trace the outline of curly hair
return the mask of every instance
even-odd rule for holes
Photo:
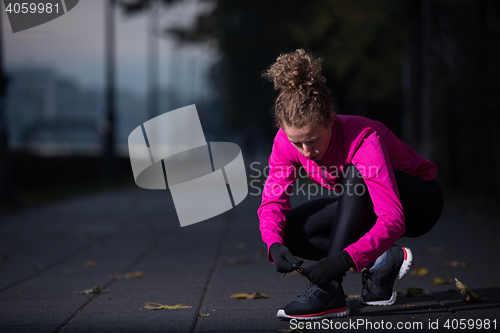
[[[326,79],[321,74],[322,59],[313,57],[313,55],[300,48],[295,51],[290,53],[280,55],[277,59],[262,75],[265,79],[274,83],[274,89],[279,91],[273,108],[274,118],[274,125],[279,128],[285,126],[290,127],[301,128],[308,124],[318,123],[326,125],[335,113],[334,108],[334,102],[329,88],[325,85]]]

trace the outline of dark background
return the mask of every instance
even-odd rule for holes
[[[175,36],[180,44],[214,43],[221,57],[211,69],[210,80],[218,95],[214,103],[198,106],[201,119],[222,119],[225,132],[210,134],[221,141],[230,141],[224,134],[239,133],[246,164],[261,152],[269,153],[276,129],[272,125],[271,108],[275,94],[271,85],[259,76],[281,53],[303,48],[324,59],[323,73],[342,114],[360,115],[381,121],[419,153],[437,164],[438,178],[448,197],[468,198],[476,203],[495,206],[499,203],[500,135],[497,128],[500,123],[500,2],[494,0],[462,1],[413,0],[399,1],[378,0],[366,1],[317,0],[312,2],[293,0],[264,1],[260,0],[216,0],[212,11],[198,15],[193,26],[166,28],[163,33]],[[33,201],[27,193],[43,193],[44,198],[52,198],[48,193],[58,187],[68,188],[61,196],[85,190],[133,183],[129,159],[113,155],[113,130],[101,134],[102,156],[62,156],[44,157],[10,148],[8,127],[3,120],[0,134],[1,208],[8,209],[28,205]],[[122,15],[147,15],[152,1],[145,0],[115,1]],[[113,85],[108,82],[105,102],[109,122],[113,125]],[[9,92],[9,73],[3,68],[2,101]],[[167,7],[176,5],[179,1],[161,1]]]

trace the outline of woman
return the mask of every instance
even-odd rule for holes
[[[264,188],[261,205],[258,210],[263,241],[268,245],[268,259],[275,264],[277,272],[286,273],[297,269],[310,280],[310,287],[277,312],[279,318],[316,319],[345,316],[349,313],[341,283],[346,271],[352,268],[357,272],[363,271],[363,289],[359,301],[366,305],[389,305],[395,302],[398,283],[410,268],[412,257],[411,249],[393,244],[401,237],[418,237],[429,231],[437,221],[443,208],[443,194],[436,180],[436,165],[416,153],[411,147],[399,139],[380,122],[357,116],[337,115],[331,94],[321,73],[321,60],[300,49],[282,56],[263,74],[279,92],[274,105],[275,122],[278,129],[269,161],[270,171]],[[318,199],[292,209],[289,201],[290,191],[296,178],[299,166],[303,167],[313,182],[339,192],[338,198]],[[301,262],[294,256],[319,261],[307,267],[300,268]]]

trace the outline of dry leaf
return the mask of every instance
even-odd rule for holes
[[[81,294],[96,294],[107,293],[110,291],[108,290],[103,290],[97,285],[92,288],[77,292],[74,293]]]
[[[428,269],[424,268],[415,268],[412,272],[411,274],[414,275],[421,276],[425,276],[429,274],[429,273]]]
[[[141,271],[134,271],[136,272],[131,272],[123,274],[117,275],[110,275],[110,278],[113,279],[119,280],[122,279],[127,279],[140,278],[144,276],[145,274]]]
[[[9,252],[4,252],[0,253],[0,262],[6,262],[9,258],[14,256],[14,254]]]
[[[404,304],[403,307],[416,307],[416,305],[412,304]]]
[[[89,260],[85,261],[82,265],[82,266],[87,267],[95,267],[97,264],[97,262],[93,260]]]
[[[208,317],[209,315],[209,313],[203,313],[199,312],[198,315],[198,317]]]
[[[192,306],[187,306],[180,304],[169,306],[171,305],[164,305],[157,303],[147,302],[149,303],[146,303],[144,308],[148,309],[155,310],[165,309],[170,310],[185,309],[192,308]]]
[[[452,284],[455,283],[451,280],[446,281],[438,277],[437,277],[432,280],[433,284],[437,285],[448,284]]]
[[[256,292],[253,294],[246,298],[251,299],[255,299],[266,298],[264,299],[270,298],[270,296],[265,294],[263,294],[259,292]]]
[[[425,294],[422,288],[407,288],[407,292],[405,296],[406,297],[414,297],[427,296],[429,295]]]
[[[242,250],[246,248],[246,244],[242,242],[238,242],[240,243],[235,243],[231,244],[231,247],[234,249]]]
[[[287,275],[284,275],[285,278],[293,276],[300,274],[297,270],[294,270],[294,271],[287,273],[285,274]]]
[[[229,297],[236,299],[255,299],[266,298],[270,298],[270,296],[263,294],[259,292],[256,292],[252,294],[242,293],[233,294]]]
[[[255,257],[258,258],[259,258],[267,256],[267,247],[266,249],[262,249],[256,252],[255,253]]]
[[[436,246],[434,247],[430,246],[432,247],[428,247],[424,250],[424,254],[429,255],[435,254],[437,253],[441,253],[443,251],[444,247],[442,246]]]
[[[445,262],[442,264],[446,267],[455,267],[453,268],[460,267],[465,267],[468,265],[464,262],[452,261],[447,261],[449,262]]]
[[[253,263],[253,260],[249,259],[236,259],[230,258],[226,260],[226,263],[232,265],[249,264]]]
[[[81,235],[83,239],[89,239],[93,237],[93,234],[90,232],[83,232]]]
[[[479,295],[478,295],[461,282],[456,278],[455,277],[455,281],[456,287],[460,290],[462,297],[461,299],[465,301],[477,301],[481,299],[484,295],[484,290],[479,297]]]

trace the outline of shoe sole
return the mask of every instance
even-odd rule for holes
[[[394,304],[397,298],[397,288],[402,278],[406,275],[410,268],[412,263],[413,257],[412,252],[409,248],[403,247],[402,248],[405,253],[404,260],[393,286],[393,292],[391,297],[389,300],[373,301],[366,302],[361,296],[358,300],[361,304],[366,305],[372,305],[385,306]]]
[[[277,315],[278,318],[285,319],[312,320],[315,320],[329,318],[336,318],[349,316],[350,312],[349,308],[346,305],[344,308],[333,310],[326,311],[321,313],[309,315],[287,315],[283,309],[278,310]]]

